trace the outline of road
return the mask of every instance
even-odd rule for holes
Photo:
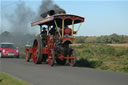
[[[115,72],[110,72],[106,71],[98,70],[87,68],[72,67],[68,66],[57,66],[51,67],[47,64],[43,64],[37,65],[32,63],[34,62],[27,63],[24,59],[13,59],[3,58],[1,59],[0,60],[0,69],[3,73],[4,72],[8,73],[16,77],[31,83],[34,85],[128,85],[128,74],[126,74]]]

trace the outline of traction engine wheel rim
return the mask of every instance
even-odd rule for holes
[[[74,66],[76,62],[76,53],[74,49],[71,56],[75,57],[71,59],[69,59],[69,64],[70,66]]]
[[[34,45],[33,50],[33,62],[36,63],[38,55],[38,44],[36,45]]]
[[[51,52],[49,56],[48,57],[48,63],[50,66],[54,66],[55,56],[55,54],[53,49],[51,49]]]
[[[25,56],[26,60],[27,62],[28,60],[28,53],[27,51]]]

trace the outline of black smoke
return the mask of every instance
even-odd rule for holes
[[[53,10],[52,11],[54,10],[55,12],[55,14],[66,13],[66,11],[58,6],[58,5],[53,2],[53,0],[42,0],[42,1],[39,11],[38,15],[40,16],[41,14],[42,17],[46,17],[47,15],[48,12],[49,14],[49,11]]]

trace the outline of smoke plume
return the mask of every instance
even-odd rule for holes
[[[52,1],[54,0],[42,0],[41,4],[38,10],[40,11],[37,13],[34,12],[31,8],[27,7],[23,1],[21,1],[17,4],[16,5],[15,12],[11,15],[6,16],[6,17],[9,22],[11,26],[9,28],[11,33],[12,32],[14,33],[12,34],[21,35],[27,34],[31,32],[32,32],[33,29],[31,28],[31,24],[33,21],[37,21],[42,13],[45,13],[51,10],[54,10],[56,14],[61,13],[61,12],[65,13],[65,10],[61,8],[56,4]]]
[[[30,29],[29,29],[31,25],[30,25],[35,16],[36,16],[33,10],[25,5],[25,3],[21,1],[20,3],[16,4],[16,8],[13,14],[11,15],[9,15],[6,17],[9,22],[11,26],[10,27],[10,31],[14,34],[18,35],[22,35],[30,33]]]
[[[5,19],[10,24],[7,26],[9,30],[7,31],[9,32],[2,33],[0,36],[4,43],[4,41],[7,41],[9,42],[18,43],[21,47],[23,43],[24,45],[27,41],[31,41],[31,43],[32,43],[31,39],[32,40],[35,35],[31,35],[30,33],[32,32],[33,33],[37,33],[39,32],[36,32],[40,30],[31,28],[31,24],[34,20],[35,21],[39,20],[40,15],[43,13],[47,12],[51,10],[54,10],[56,14],[61,12],[61,13],[63,12],[64,14],[65,10],[61,8],[51,0],[42,0],[41,5],[40,5],[38,10],[37,8],[38,13],[34,13],[36,12],[34,11],[30,8],[25,5],[25,2],[21,1],[17,3],[19,4],[16,4],[16,7],[13,13],[9,14],[11,13],[8,13],[4,15]],[[4,35],[2,37],[2,34],[6,34]],[[6,24],[2,24],[5,25],[6,27]],[[9,35],[9,36],[6,35],[10,34]],[[10,10],[12,10],[11,8]]]
[[[41,16],[39,15],[44,14],[45,17],[46,17],[45,13],[46,13],[51,10],[54,10],[56,14],[62,13],[66,13],[66,11],[58,6],[58,5],[53,2],[53,0],[42,0],[42,3],[39,10],[38,16]]]

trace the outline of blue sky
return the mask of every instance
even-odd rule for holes
[[[54,2],[60,6],[62,8],[66,10],[68,14],[74,14],[79,15],[85,17],[85,22],[83,23],[81,28],[78,34],[79,35],[89,36],[93,36],[108,35],[114,33],[126,35],[128,35],[128,0],[103,0],[105,1],[99,0],[54,0]],[[15,4],[12,4],[16,2],[16,4],[18,0],[7,0],[3,0],[2,4],[3,9],[5,7],[6,9],[5,14],[6,12],[6,11],[13,12],[14,7],[15,9]],[[36,13],[39,7],[40,3],[43,0],[24,0],[27,6],[31,8],[32,8]],[[9,10],[9,8],[12,8],[12,10]],[[4,1],[5,1],[7,2],[5,3]],[[11,4],[13,5],[10,5]],[[9,5],[11,6],[8,6]]]

